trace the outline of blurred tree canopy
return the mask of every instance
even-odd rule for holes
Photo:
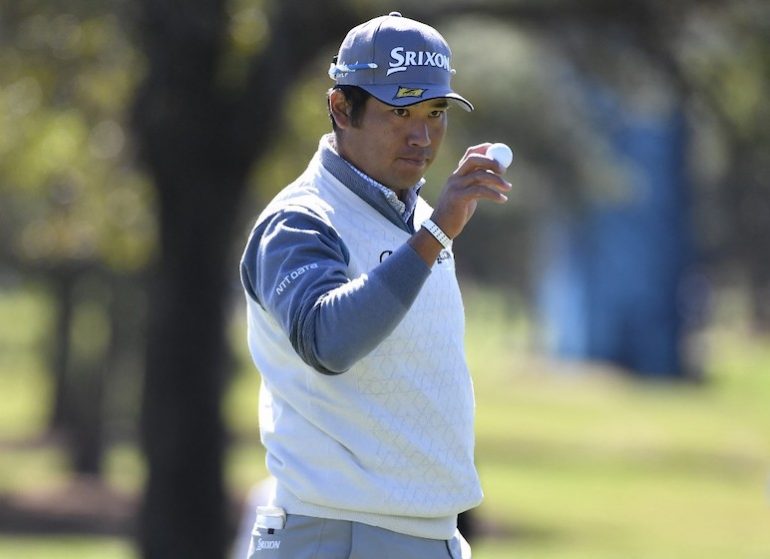
[[[0,281],[8,287],[31,278],[51,293],[58,306],[51,338],[51,369],[59,387],[51,423],[81,445],[72,458],[82,471],[98,471],[100,442],[110,434],[88,431],[114,394],[114,370],[145,371],[143,418],[150,472],[145,511],[145,556],[221,556],[226,534],[220,460],[225,438],[218,408],[228,367],[224,330],[227,297],[237,280],[236,258],[250,221],[264,201],[301,171],[328,125],[324,96],[328,63],[348,27],[393,8],[383,1],[336,0],[314,10],[298,0],[88,1],[21,0],[4,5],[0,26]],[[511,209],[485,208],[457,244],[463,274],[531,299],[537,225],[556,211],[576,212],[592,203],[622,198],[623,167],[591,124],[588,107],[574,77],[612,85],[630,111],[654,111],[674,98],[681,102],[691,130],[687,169],[692,179],[692,218],[700,282],[746,288],[758,327],[770,326],[770,229],[768,99],[770,92],[770,5],[760,0],[706,1],[479,1],[433,0],[405,10],[404,14],[436,25],[453,45],[456,86],[478,106],[470,116],[452,111],[449,141],[428,179],[439,185],[466,145],[494,139],[511,144],[518,157],[509,175],[518,190]],[[206,543],[181,541],[182,527],[208,539]],[[100,402],[78,415],[78,401]],[[147,340],[146,366],[136,348]]]
[[[136,270],[146,265],[155,238],[149,185],[130,164],[129,132],[124,127],[124,114],[136,84],[139,61],[135,47],[130,43],[123,28],[117,3],[71,2],[64,11],[56,2],[18,2],[6,6],[3,12],[0,56],[2,87],[0,99],[3,134],[0,143],[1,246],[3,258],[26,270],[78,263],[97,263],[120,272]]]
[[[768,5],[764,1],[735,1],[721,2],[535,2],[485,3],[482,10],[462,4],[454,13],[474,12],[478,15],[452,18],[452,24],[443,26],[454,47],[458,71],[456,83],[474,99],[482,99],[473,115],[458,115],[463,130],[470,130],[474,138],[498,137],[507,139],[517,150],[516,179],[521,186],[519,219],[499,218],[514,233],[526,223],[565,208],[573,212],[597,201],[607,202],[623,194],[622,162],[615,159],[588,119],[590,107],[574,78],[604,83],[620,92],[628,111],[660,111],[679,98],[686,113],[691,142],[688,148],[688,170],[692,185],[692,219],[699,264],[717,286],[725,282],[747,286],[753,293],[751,304],[759,327],[767,327],[767,258],[770,221],[768,186],[763,178],[768,166],[767,112],[770,63],[768,48]],[[519,286],[526,294],[531,276],[525,269]],[[485,244],[502,236],[484,235]],[[498,281],[506,281],[506,270],[503,266]],[[479,238],[460,239],[478,245]],[[485,259],[476,249],[477,260]]]

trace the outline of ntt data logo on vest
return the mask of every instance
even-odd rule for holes
[[[272,540],[264,540],[259,537],[256,547],[256,551],[268,550],[279,549],[281,542],[280,540],[270,541]]]
[[[389,76],[395,73],[406,71],[411,66],[431,66],[444,69],[450,72],[450,64],[449,57],[442,53],[423,51],[413,51],[407,50],[403,47],[396,47],[390,51],[391,60],[386,74]]]

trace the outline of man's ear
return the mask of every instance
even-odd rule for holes
[[[331,117],[333,118],[339,129],[346,129],[352,126],[350,114],[351,107],[344,93],[338,89],[333,89],[329,95],[329,109]]]

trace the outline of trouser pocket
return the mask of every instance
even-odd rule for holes
[[[283,542],[283,536],[287,518],[285,511],[281,507],[263,506],[257,507],[255,524],[252,530],[250,547],[248,554],[249,559],[256,558],[265,559],[282,557],[278,553]]]
[[[348,559],[350,552],[350,522],[338,521],[298,515],[285,515],[282,522],[279,514],[261,516],[258,509],[257,520],[252,531],[248,559]]]

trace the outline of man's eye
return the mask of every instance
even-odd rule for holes
[[[445,110],[437,110],[431,112],[431,116],[435,118],[440,118],[445,112]]]
[[[396,108],[395,110],[394,108],[394,113],[396,116],[403,117],[408,116],[408,110],[403,108]]]

